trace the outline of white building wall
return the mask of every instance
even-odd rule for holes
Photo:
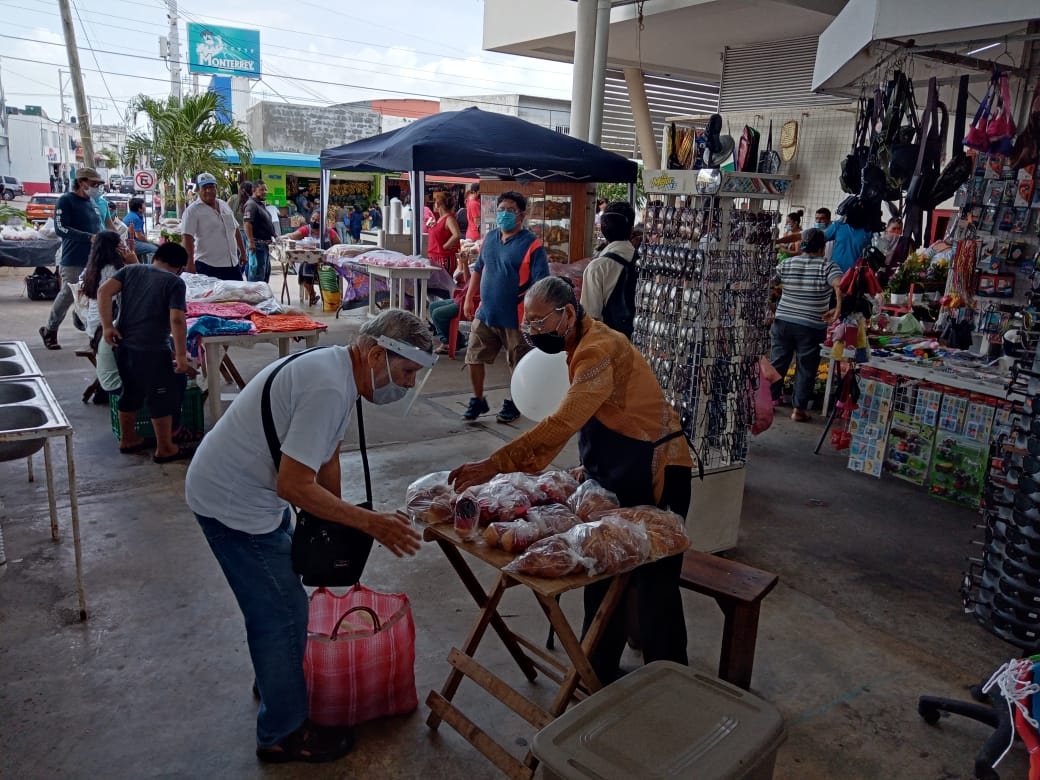
[[[22,181],[28,192],[43,190],[48,192],[50,170],[47,154],[49,150],[58,155],[62,152],[59,144],[56,123],[39,116],[20,114],[13,114],[8,116],[9,134],[9,146],[7,151],[0,150],[0,169],[7,175],[14,176]],[[72,153],[66,151],[67,157]]]

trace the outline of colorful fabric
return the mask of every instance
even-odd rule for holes
[[[320,329],[324,331],[328,326],[303,314],[264,315],[259,313],[255,313],[250,316],[252,322],[258,332],[284,332]]]
[[[252,315],[255,310],[252,305],[241,302],[216,303],[187,302],[187,317],[201,317],[209,315],[226,319],[235,319],[246,318]]]
[[[208,315],[195,318],[188,317],[187,322],[187,350],[189,355],[196,359],[199,357],[199,341],[207,336],[256,333],[256,330],[252,322],[241,320],[232,320]]]

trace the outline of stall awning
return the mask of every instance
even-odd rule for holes
[[[257,166],[273,166],[306,169],[321,169],[320,161],[318,155],[288,152],[254,151],[250,158],[250,164]],[[222,150],[217,152],[215,156],[229,164],[240,164],[239,154],[232,150]]]
[[[851,0],[821,35],[816,56],[812,85],[813,91],[857,96],[879,61],[913,41],[915,51],[945,50],[946,61],[955,64],[948,55],[967,61],[975,49],[1025,32],[1029,23],[1040,16],[1037,0],[1002,0],[988,3],[975,0],[950,0],[939,5],[927,2],[907,2],[903,0]],[[987,56],[998,56],[993,51]]]

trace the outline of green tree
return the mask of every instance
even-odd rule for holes
[[[628,201],[628,184],[620,183],[599,183],[596,188],[597,198],[605,199],[609,202]],[[635,207],[637,211],[637,222],[639,219],[638,214],[646,201],[646,197],[643,185],[643,167],[640,163],[638,171],[638,176],[636,184],[636,200]]]
[[[219,122],[219,114],[223,108],[222,99],[213,92],[159,101],[143,94],[132,100],[128,110],[128,120],[135,125],[143,113],[148,127],[129,136],[124,154],[124,163],[131,168],[149,165],[155,169],[161,182],[173,182],[177,213],[181,211],[182,183],[204,172],[212,173],[219,181],[223,180],[224,162],[215,157],[218,151],[229,147],[239,155],[243,167],[248,165],[252,150],[248,137],[240,128]]]
[[[105,148],[95,154],[95,156],[99,162],[103,163],[105,168],[110,169],[116,168],[120,162],[119,157],[117,152],[111,149]]]

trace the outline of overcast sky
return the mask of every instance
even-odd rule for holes
[[[183,0],[179,5],[182,60],[187,61],[187,21],[260,30],[263,79],[253,84],[253,99],[319,104],[379,98],[521,93],[569,100],[571,87],[570,66],[547,61],[487,53],[481,50],[483,5],[479,0],[460,0],[454,4],[398,0],[320,4],[306,0],[225,0],[213,16],[206,11],[219,5],[201,0]],[[169,71],[159,56],[159,37],[169,32],[165,0],[73,0],[73,19],[94,123],[121,124],[129,98],[141,93],[160,98],[170,94]],[[0,0],[0,74],[9,106],[41,105],[53,119],[59,115],[58,69],[68,69],[56,0]],[[74,103],[66,74],[66,106],[74,114]],[[204,88],[210,77],[202,74],[200,81]]]

